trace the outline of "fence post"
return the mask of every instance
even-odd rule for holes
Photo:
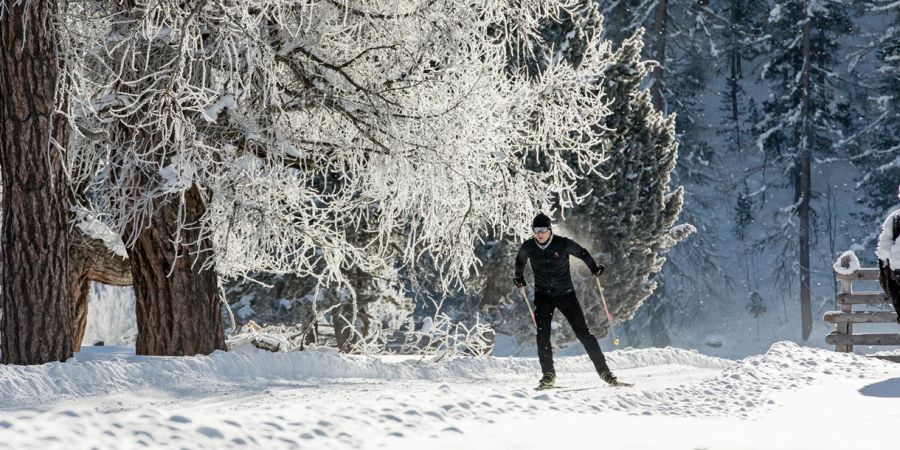
[[[848,322],[836,324],[836,331],[841,334],[848,336],[852,335],[852,323]],[[840,278],[840,294],[848,294],[848,295],[852,293],[852,281],[848,279]],[[837,352],[853,352],[853,344],[839,344],[835,346]],[[838,304],[842,313],[852,313],[852,304],[847,303],[845,304]]]
[[[838,298],[836,298],[836,302],[842,313],[852,313],[852,302],[847,301],[841,302],[841,294],[852,295],[852,278],[845,276],[838,276],[840,287]],[[849,340],[853,329],[852,323],[849,321],[847,322],[838,322],[836,325],[836,333],[847,336]],[[838,259],[838,264],[844,268],[851,268],[851,255],[844,254]],[[837,344],[835,350],[838,352],[853,352],[853,344]],[[854,271],[853,276],[858,274]]]

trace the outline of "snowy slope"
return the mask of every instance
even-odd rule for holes
[[[97,349],[77,355],[77,361],[34,367],[0,367],[0,448],[130,448],[138,446],[188,448],[545,448],[563,445],[631,449],[680,448],[890,448],[894,433],[887,432],[900,418],[900,364],[777,342],[767,353],[733,362],[674,348],[609,352],[609,362],[621,378],[639,383],[635,389],[614,389],[600,385],[586,357],[559,358],[560,390],[534,392],[537,364],[533,358],[456,358],[437,362],[404,357],[385,358],[353,357],[325,352],[296,353],[234,352],[194,358],[154,358],[130,356],[127,349]],[[868,430],[886,430],[884,434],[818,433],[822,424],[833,423],[838,403],[844,417],[852,417]]]

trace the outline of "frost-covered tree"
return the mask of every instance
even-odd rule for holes
[[[834,68],[838,36],[850,32],[851,26],[844,2],[837,0],[812,1],[804,0],[777,2],[768,17],[769,31],[764,50],[769,58],[761,70],[761,77],[771,86],[771,94],[763,106],[765,117],[757,124],[759,148],[768,153],[770,163],[779,168],[779,178],[788,180],[784,185],[794,189],[793,203],[782,207],[776,214],[775,225],[768,235],[760,239],[759,248],[779,247],[781,263],[776,265],[776,278],[784,289],[797,274],[794,267],[799,267],[802,338],[807,339],[812,328],[810,258],[812,218],[811,203],[813,199],[812,183],[814,158],[828,155],[846,120],[846,109],[839,103],[835,90]]]
[[[202,354],[222,347],[218,277],[243,277],[259,271],[314,277],[323,285],[346,283],[345,271],[355,267],[374,274],[399,262],[413,268],[427,254],[444,285],[463,277],[476,262],[471,248],[478,236],[525,222],[550,195],[574,204],[577,176],[594,171],[604,155],[594,126],[608,114],[597,80],[605,63],[599,52],[588,51],[580,67],[554,63],[536,79],[506,72],[504,48],[523,49],[517,42],[531,41],[539,17],[555,14],[559,5],[551,1],[372,1],[205,1],[186,4],[150,1],[69,3],[66,15],[69,118],[79,132],[70,154],[73,174],[88,185],[90,206],[106,224],[125,238],[138,303],[138,352],[154,354]],[[349,229],[368,233],[363,241],[351,239]],[[542,171],[531,170],[528,160],[541,160]]]

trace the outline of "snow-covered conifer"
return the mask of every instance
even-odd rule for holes
[[[771,86],[771,94],[762,107],[766,116],[757,125],[757,146],[768,154],[770,163],[779,169],[778,178],[786,181],[781,185],[794,191],[793,202],[783,207],[776,215],[775,225],[759,241],[761,246],[778,248],[782,255],[775,267],[777,281],[783,289],[789,289],[791,282],[799,276],[802,325],[802,336],[806,340],[812,328],[810,251],[812,228],[813,174],[819,173],[811,168],[816,158],[831,154],[833,141],[838,137],[846,119],[846,111],[830,84],[834,82],[836,59],[837,37],[852,30],[846,11],[847,7],[841,0],[814,1],[793,0],[778,3],[769,13],[769,31],[764,50],[769,58],[761,68],[761,77]]]
[[[665,116],[654,109],[648,91],[641,89],[641,84],[647,74],[648,64],[641,60],[642,32],[624,41],[613,56],[613,63],[605,70],[603,86],[609,101],[610,115],[598,126],[608,130],[609,150],[606,161],[599,167],[601,175],[582,178],[582,187],[592,193],[584,206],[575,211],[566,222],[586,245],[592,245],[607,269],[602,279],[613,316],[619,320],[628,320],[657,286],[652,277],[661,270],[668,250],[693,232],[692,226],[676,226],[682,207],[683,191],[681,187],[671,189],[670,178],[676,164],[678,144],[675,137],[675,115]],[[585,302],[585,309],[597,328],[608,326],[600,302]],[[597,298],[596,286],[586,281],[583,285],[583,298]]]
[[[900,178],[900,81],[900,3],[878,0],[870,6],[874,13],[891,16],[888,26],[884,29],[880,29],[868,35],[870,45],[864,48],[865,53],[873,55],[872,69],[861,75],[864,84],[874,86],[874,90],[867,90],[869,96],[866,100],[873,106],[857,132],[864,143],[861,150],[853,156],[854,163],[864,172],[860,185],[867,194],[860,199],[873,213],[863,216],[870,220],[880,217],[885,209],[896,204],[896,187]]]
[[[573,238],[593,252],[608,269],[602,278],[613,315],[620,320],[627,320],[657,286],[650,278],[659,271],[669,249],[688,235],[692,228],[675,226],[682,204],[682,189],[670,190],[669,181],[677,156],[673,115],[666,117],[654,110],[648,91],[640,89],[648,71],[649,64],[641,60],[643,34],[639,33],[610,54],[611,63],[605,68],[599,87],[606,95],[610,114],[596,125],[596,131],[602,134],[609,149],[598,173],[583,176],[578,185],[585,198],[577,207],[559,200],[561,226],[556,232]],[[590,31],[599,32],[603,22],[595,5],[586,5],[561,21],[545,25],[542,29],[549,52],[532,67],[540,67],[540,62],[562,60],[578,66]],[[608,326],[593,279],[588,278],[579,264],[575,263],[574,277],[588,323],[595,332],[603,334]],[[494,241],[487,256],[506,269],[504,280],[508,280],[510,246]],[[527,326],[523,326],[522,315],[517,314],[500,324],[501,331],[525,338],[529,335]],[[553,336],[557,342],[570,342],[575,339],[570,329]],[[516,294],[512,294],[512,305],[524,305]],[[482,295],[496,295],[495,290],[487,289]],[[496,277],[502,272],[494,270],[487,278]],[[492,282],[487,280],[484,287],[491,288]],[[506,310],[499,310],[502,317]]]

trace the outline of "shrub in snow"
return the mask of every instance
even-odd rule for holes
[[[244,351],[252,347],[275,352],[286,352],[300,349],[302,345],[302,341],[303,331],[301,327],[275,326],[262,327],[252,321],[250,321],[239,329],[237,333],[227,339],[226,343],[229,350]]]

